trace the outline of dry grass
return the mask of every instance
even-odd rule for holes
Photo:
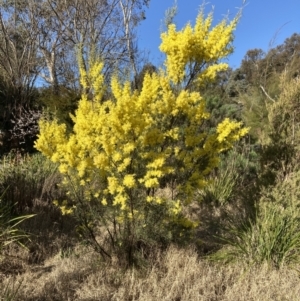
[[[38,215],[21,224],[23,230],[31,233],[31,242],[27,243],[28,249],[24,250],[13,244],[1,254],[6,256],[0,259],[0,301],[119,301],[155,300],[170,301],[198,300],[217,301],[247,300],[260,301],[268,301],[299,300],[300,292],[299,272],[295,269],[288,268],[284,266],[280,269],[273,269],[265,265],[250,266],[241,261],[243,257],[237,263],[223,264],[211,262],[202,257],[191,247],[187,248],[171,246],[167,251],[159,251],[155,244],[149,252],[147,259],[138,256],[139,268],[129,269],[123,269],[117,260],[109,263],[104,263],[100,256],[81,245],[76,245],[76,222],[71,216],[62,216],[59,210],[50,201],[64,197],[57,188],[58,179],[55,173],[48,173],[43,182],[40,198],[36,196],[30,201],[31,207],[24,213],[34,213]],[[242,205],[238,206],[236,201],[233,206],[230,202],[222,206],[217,206],[210,203],[199,205],[193,205],[188,215],[193,219],[200,219],[201,223],[196,236],[201,239],[202,244],[197,251],[202,254],[212,252],[219,245],[214,236],[218,234],[229,220],[228,216],[244,220],[246,215]],[[152,232],[156,233],[153,227]]]
[[[296,270],[286,269],[276,270],[270,269],[266,266],[254,267],[245,270],[242,263],[234,265],[220,265],[208,262],[203,259],[199,259],[197,254],[193,249],[180,250],[172,246],[167,252],[158,254],[149,266],[139,270],[135,269],[124,271],[117,265],[113,264],[105,265],[100,260],[93,252],[88,252],[84,249],[78,248],[70,254],[64,257],[59,254],[45,261],[44,265],[28,267],[25,273],[17,276],[11,276],[4,279],[2,283],[2,290],[6,287],[6,292],[14,285],[15,289],[21,283],[17,296],[13,299],[6,299],[2,296],[3,300],[42,301],[59,300],[90,301],[97,300],[108,301],[159,300],[166,301],[205,300],[214,301],[220,300],[224,301],[241,300],[265,301],[272,300],[299,300],[300,293],[299,274]]]

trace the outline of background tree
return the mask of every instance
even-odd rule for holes
[[[101,57],[104,63],[104,74],[108,76],[117,70],[125,69],[126,65],[134,63],[135,41],[134,29],[144,17],[144,7],[148,5],[149,0],[131,0],[85,1],[79,0],[57,1],[45,0],[41,1],[33,0],[26,1],[22,0],[1,0],[3,13],[11,19],[16,20],[26,35],[35,41],[38,52],[43,59],[36,64],[44,71],[38,73],[53,90],[57,94],[59,85],[78,87],[78,70],[76,66],[77,56],[81,54],[82,65],[87,67],[86,54],[94,52]],[[70,79],[72,72],[75,76]],[[16,34],[19,28],[15,28]]]
[[[299,35],[295,33],[282,44],[272,48],[266,53],[260,49],[254,49],[248,50],[243,59],[240,67],[233,72],[229,80],[226,88],[228,92],[235,101],[243,107],[242,113],[244,121],[251,127],[250,133],[257,142],[262,143],[268,136],[269,113],[268,111],[271,104],[277,102],[280,96],[280,79],[282,72],[286,71],[286,76],[290,78],[296,77],[298,68],[300,61],[300,43]]]
[[[37,118],[39,116],[32,111],[32,106],[37,96],[35,85],[39,71],[41,70],[40,59],[36,45],[37,33],[33,27],[28,32],[23,26],[16,8],[14,9],[12,14],[7,14],[1,6],[0,15],[0,66],[1,92],[1,99],[0,103],[1,111],[0,115],[1,129],[4,133],[4,145],[8,147],[21,147],[20,143],[27,142],[28,137],[37,133],[37,128],[30,130],[30,124],[37,124]],[[23,123],[21,131],[20,127],[20,122],[17,126],[17,122],[27,117],[25,116],[31,116],[32,121],[28,123]],[[23,131],[24,136],[20,135]]]
[[[93,0],[89,1],[75,0],[54,1],[50,0],[1,0],[0,37],[1,41],[0,52],[0,75],[4,89],[2,93],[2,128],[9,132],[17,124],[11,125],[12,114],[17,118],[21,113],[12,112],[18,107],[20,112],[26,108],[34,97],[34,102],[56,112],[60,118],[69,123],[69,118],[66,113],[66,108],[74,112],[82,88],[80,84],[77,58],[80,57],[80,69],[89,70],[87,54],[100,58],[104,62],[103,71],[106,80],[114,73],[119,72],[125,76],[132,66],[135,71],[138,67],[137,50],[135,46],[135,38],[134,29],[144,17],[144,8],[150,1],[142,0],[100,0]],[[44,85],[43,92],[38,99],[35,87],[38,79],[38,85]],[[23,117],[28,116],[28,111]],[[135,79],[134,75],[130,78]]]

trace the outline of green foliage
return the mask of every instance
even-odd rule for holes
[[[298,114],[299,108],[300,83],[299,78],[291,78],[288,70],[282,74],[277,76],[277,97],[273,99],[258,87],[253,86],[247,90],[244,99],[245,108],[244,118],[252,128],[251,133],[261,144],[259,151],[259,159],[260,165],[258,177],[254,187],[257,192],[253,195],[248,187],[245,192],[251,195],[255,210],[255,215],[247,219],[238,219],[236,215],[228,219],[228,226],[224,228],[223,237],[224,247],[211,258],[230,261],[241,259],[251,264],[266,262],[279,268],[283,265],[292,265],[300,262],[300,221],[299,208],[300,204],[299,175],[299,122]],[[272,91],[272,86],[268,85],[269,91]]]
[[[33,206],[35,200],[40,198],[44,193],[45,183],[49,177],[56,173],[57,165],[48,160],[40,154],[28,155],[23,156],[16,154],[10,154],[6,156],[3,156],[0,162],[1,167],[0,172],[0,191],[3,195],[2,199],[3,203],[9,206],[16,204],[12,209],[12,210],[19,213]]]
[[[272,69],[273,72],[280,74],[288,70],[289,79],[295,78],[295,77],[299,76],[299,71],[300,61],[299,57],[300,45],[300,33],[294,33],[289,37],[281,44],[272,49],[270,49],[266,56],[265,60],[268,61],[269,69]]]
[[[74,113],[78,105],[78,100],[79,102],[80,97],[76,91],[63,87],[59,87],[57,93],[54,93],[52,88],[42,88],[38,99],[38,103],[45,107],[45,112],[48,112],[52,114],[61,122],[66,124],[69,130],[73,127],[73,122],[70,116],[70,113]]]
[[[241,63],[240,71],[244,76],[248,83],[252,86],[258,86],[262,84],[265,78],[268,71],[266,67],[266,63],[264,59],[265,57],[265,53],[260,49],[250,49],[252,50],[248,50],[243,59]]]
[[[240,68],[235,71],[237,77],[233,77],[230,81],[230,89],[237,99],[239,103],[243,104],[244,108],[243,113],[243,119],[247,125],[251,127],[250,134],[262,144],[267,144],[269,139],[270,129],[269,124],[273,123],[270,119],[270,112],[274,104],[281,101],[280,99],[282,91],[282,73],[286,73],[286,83],[297,77],[297,67],[300,63],[298,52],[300,48],[300,40],[298,34],[294,34],[283,43],[265,53],[260,49],[252,49],[247,52],[241,64]]]
[[[240,143],[235,146],[233,150],[229,151],[221,156],[220,165],[208,177],[208,185],[203,189],[198,191],[202,202],[213,204],[216,206],[222,206],[231,203],[234,207],[237,202],[243,201],[254,187],[259,173],[259,157],[253,146],[249,145],[244,141],[240,141]],[[246,201],[250,206],[250,199]]]
[[[273,98],[276,94],[276,83],[278,83],[278,76],[287,70],[289,79],[296,78],[299,74],[300,59],[298,54],[300,49],[300,34],[295,33],[281,44],[271,49],[266,53],[261,49],[252,49],[248,50],[243,59],[239,70],[250,87],[255,87],[260,88],[261,84]]]
[[[282,73],[280,80],[280,94],[277,101],[268,105],[268,117],[269,121],[268,128],[268,135],[263,143],[263,146],[261,154],[261,163],[264,168],[261,176],[262,184],[265,185],[274,185],[278,172],[279,171],[288,174],[291,166],[295,165],[299,160],[300,134],[299,122],[300,122],[299,116],[300,86],[300,82],[299,78],[290,79],[287,73]]]
[[[197,228],[197,236],[199,239],[199,247],[205,253],[209,253],[214,252],[222,246],[222,237],[228,235],[228,227],[234,224],[238,224],[254,217],[256,213],[256,203],[259,196],[259,189],[257,183],[260,170],[259,165],[258,155],[254,147],[242,140],[231,150],[222,155],[219,167],[214,170],[208,177],[208,184],[204,189],[198,190],[199,209],[194,212],[198,217],[201,222]]]
[[[1,199],[0,202],[0,252],[2,252],[3,247],[4,247],[14,242],[16,242],[22,245],[21,240],[25,238],[28,238],[28,235],[22,231],[18,229],[18,225],[24,221],[25,220],[34,216],[35,215],[28,215],[15,217],[11,218],[11,206],[7,206],[5,203],[4,205]]]
[[[216,93],[212,94],[208,94],[206,97],[206,107],[208,112],[210,112],[211,116],[210,120],[207,121],[207,125],[209,129],[214,128],[225,118],[228,118],[236,120],[241,120],[241,105],[232,99],[226,97],[221,95],[216,92]]]
[[[284,265],[291,265],[300,262],[300,216],[299,211],[300,205],[299,172],[289,175],[289,178],[273,187],[264,190],[258,203],[256,208],[257,212],[255,220],[242,221],[240,224],[235,221],[226,229],[226,233],[222,240],[226,246],[211,257],[213,259],[229,261],[241,260],[245,261],[249,264],[258,264],[266,262],[279,268]]]
[[[12,206],[9,206],[2,201],[3,195],[0,199],[0,263],[3,258],[3,249],[7,246],[13,243],[17,243],[23,247],[25,247],[24,242],[29,239],[29,234],[19,229],[20,224],[26,220],[33,217],[33,214],[14,217],[12,217]],[[18,284],[14,281],[10,281],[6,283],[0,283],[0,299],[6,301],[15,301],[22,283],[20,281]]]
[[[223,167],[223,169],[221,164],[221,166],[214,176],[211,176],[208,185],[204,189],[199,191],[199,194],[201,197],[202,202],[218,205],[223,205],[231,200],[236,186],[237,182],[239,176],[235,169],[230,167]]]
[[[265,142],[267,138],[268,134],[268,129],[269,124],[268,115],[268,104],[270,101],[266,99],[265,95],[256,87],[252,87],[247,90],[247,93],[243,93],[239,95],[239,99],[241,99],[243,105],[242,118],[245,123],[250,127],[250,135],[259,143]]]

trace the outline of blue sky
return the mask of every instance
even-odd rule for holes
[[[239,67],[241,61],[247,51],[254,48],[260,48],[265,51],[281,43],[288,37],[295,33],[300,33],[300,0],[248,0],[244,8],[242,17],[235,32],[235,38],[234,43],[235,51],[229,58],[229,63],[231,67],[235,68]],[[146,11],[146,20],[142,22],[138,30],[139,42],[139,48],[149,50],[149,60],[157,65],[163,62],[163,55],[159,52],[158,48],[160,44],[160,32],[163,22],[166,10],[174,4],[174,0],[151,0],[149,8]],[[238,10],[242,5],[243,0],[207,0],[206,11],[210,12],[213,5],[214,7],[214,20],[215,24],[221,20],[229,12],[230,18],[234,17]],[[180,29],[189,21],[193,24],[203,0],[177,0],[178,13],[175,20],[178,29]]]

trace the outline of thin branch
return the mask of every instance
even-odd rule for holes
[[[261,88],[263,92],[267,97],[268,98],[275,103],[276,101],[272,98],[270,97],[268,93],[267,93],[262,85],[260,85],[260,89]]]

